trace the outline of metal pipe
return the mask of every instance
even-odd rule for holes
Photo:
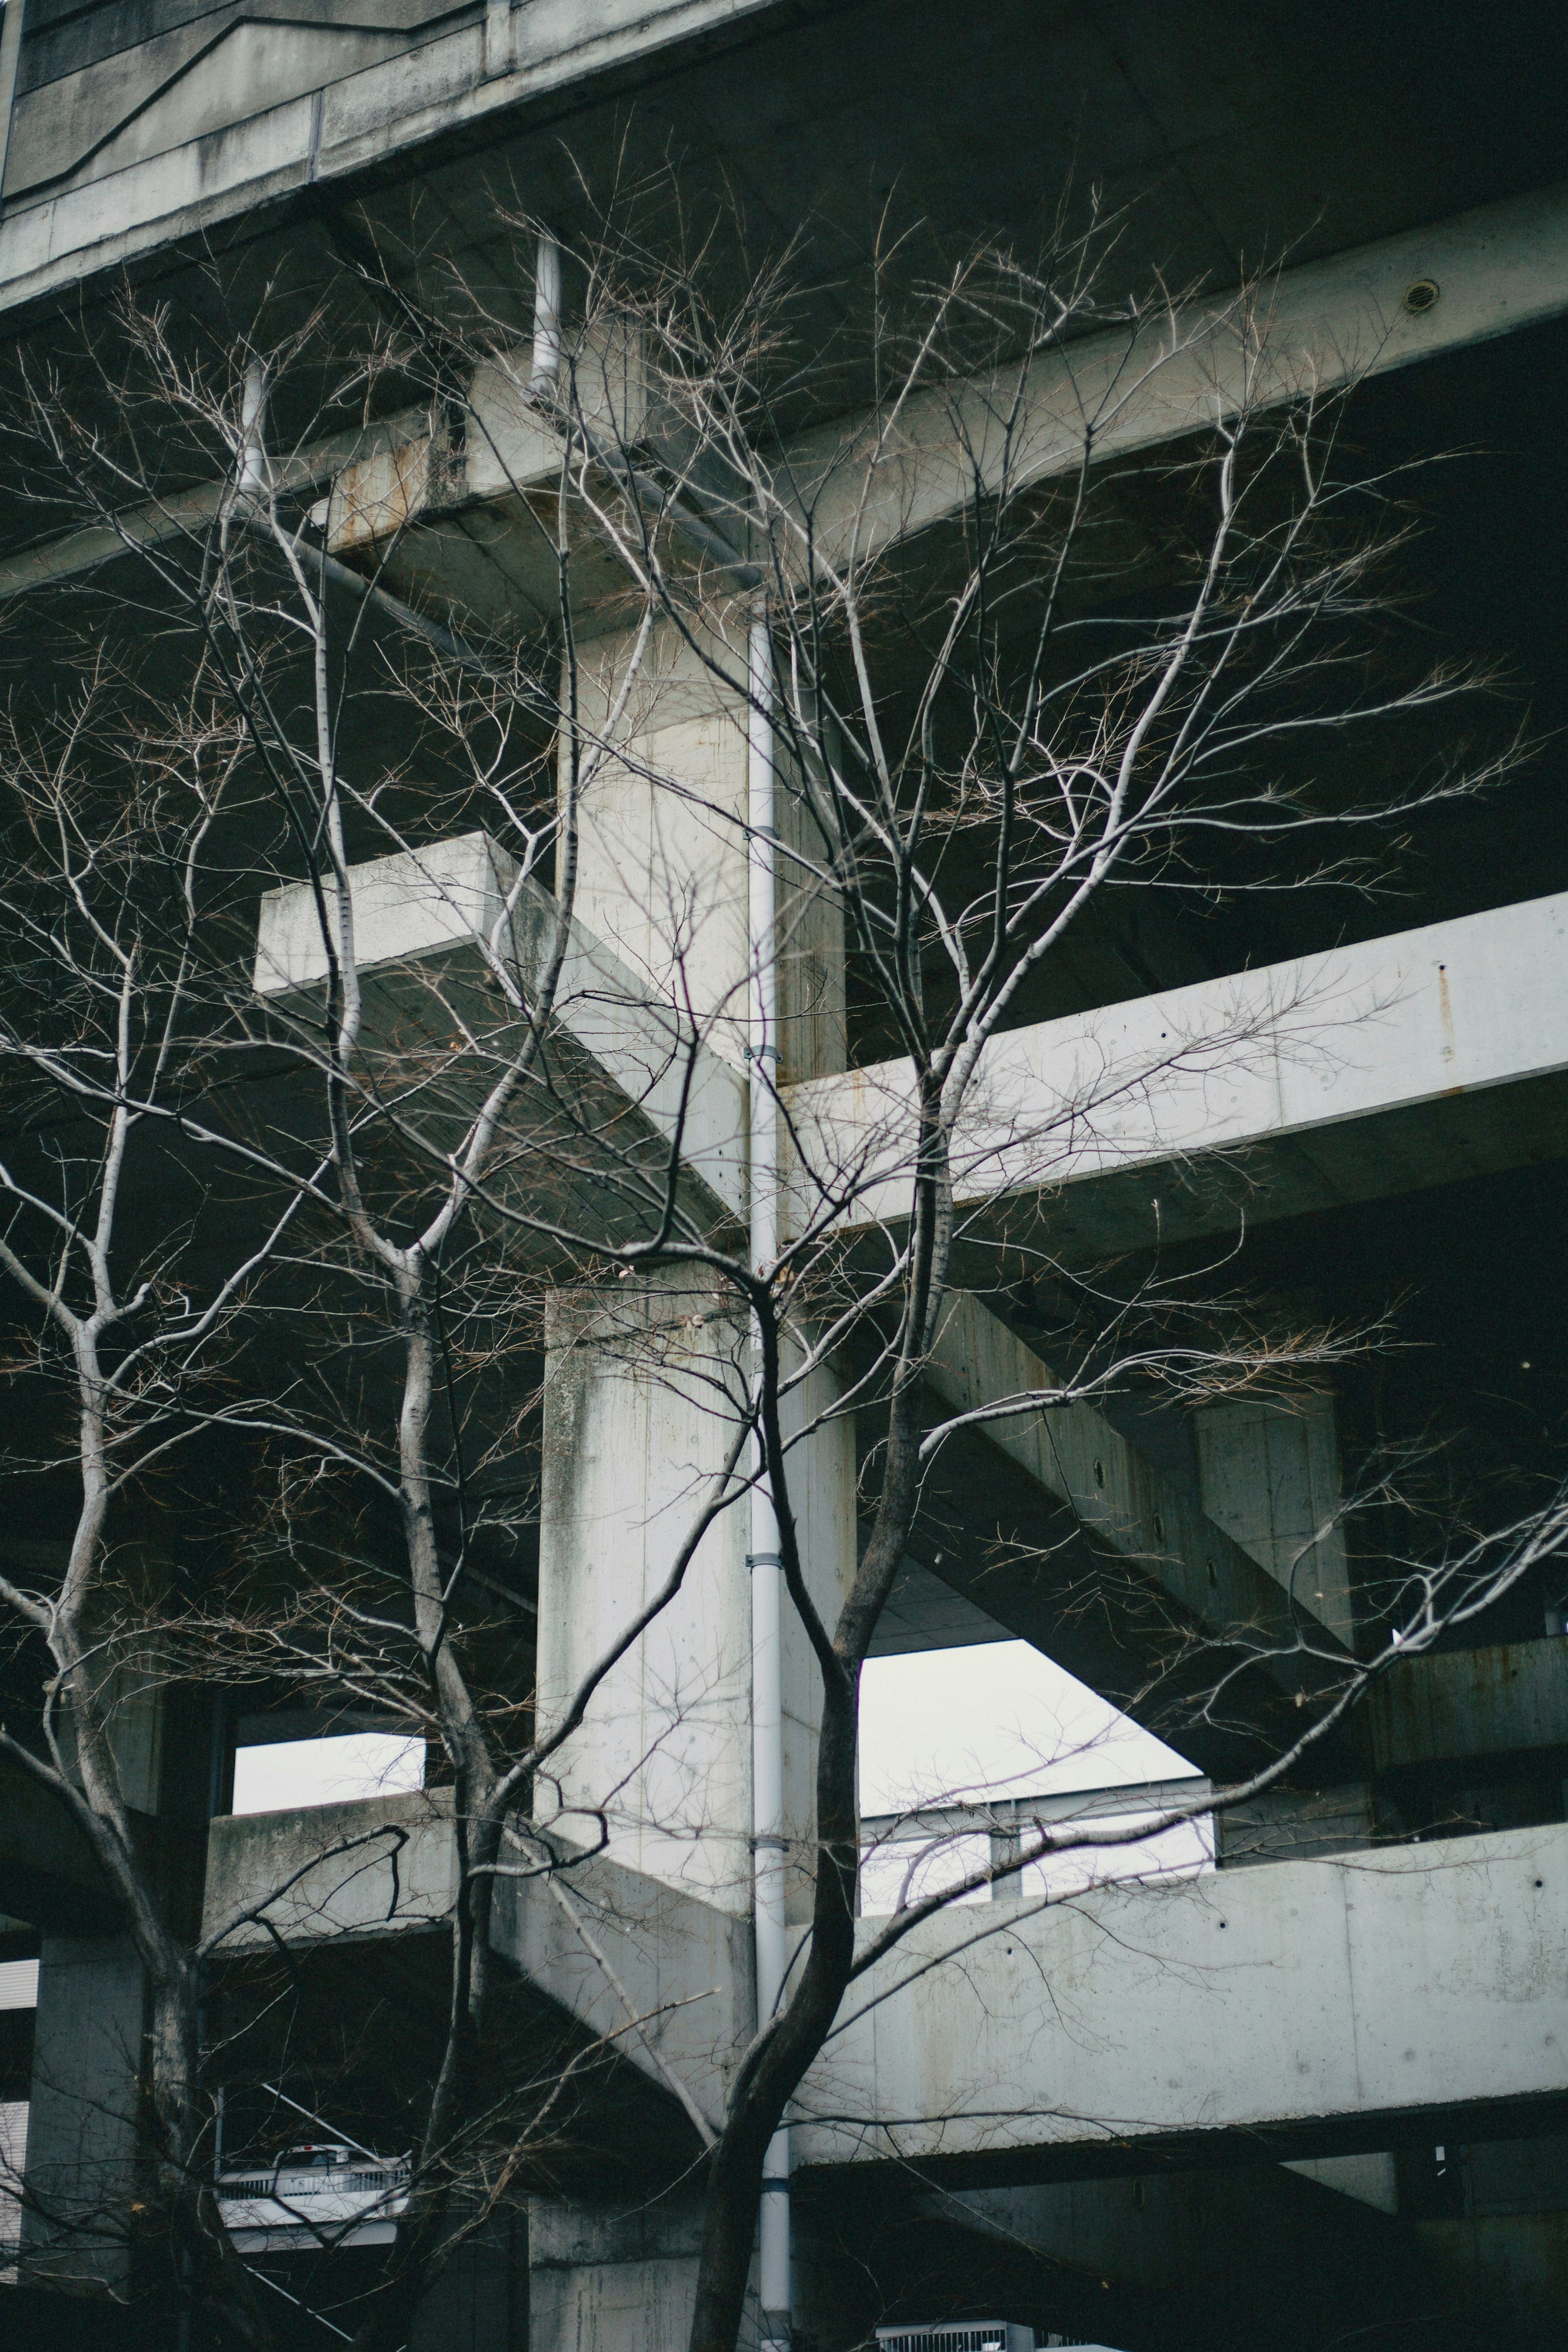
[[[748,645],[749,1031],[749,1249],[753,1272],[770,1269],[778,1255],[776,877],[774,688],[771,639],[765,600],[759,599],[752,611]],[[784,1777],[782,1643],[784,1596],[775,1501],[766,1478],[759,1478],[752,1493],[750,1552],[752,1654],[752,1835],[756,2000],[759,2025],[772,2014],[783,1989],[787,1964],[785,1917],[786,1856]],[[760,2352],[786,2352],[791,2339],[790,2133],[783,2125],[771,2140],[764,2165],[759,2223]],[[753,1361],[760,1374],[760,1351],[753,1343]]]
[[[535,394],[554,391],[559,374],[561,345],[562,287],[561,249],[556,236],[542,230],[537,239],[533,336],[531,388]]]

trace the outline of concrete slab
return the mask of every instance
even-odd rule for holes
[[[1568,1933],[1568,1824],[1201,1877],[1177,1886],[1106,1891],[1051,1908],[1016,1902],[926,1921],[850,1990],[837,2027],[801,2091],[795,2143],[798,2168],[897,2160],[943,2184],[1004,2182],[1146,2168],[1152,2160],[1211,2162],[1240,2150],[1288,2157],[1386,2147],[1402,2129],[1433,2139],[1527,2132],[1568,2100],[1568,1984],[1557,1959]]]
[[[991,1229],[1026,1232],[1031,1206],[1048,1210],[1042,1234],[1068,1255],[1138,1246],[1506,1169],[1568,1148],[1568,895],[1560,894],[1003,1034],[987,1046],[952,1146],[955,1201]],[[896,1220],[904,1213],[912,1099],[910,1066],[902,1059],[809,1082],[787,1091],[804,1156],[860,1170],[858,1195],[845,1223]]]

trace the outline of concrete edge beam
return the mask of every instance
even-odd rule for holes
[[[952,1142],[954,1202],[965,1210],[1114,1181],[1118,1177],[1290,1139],[1314,1143],[1331,1131],[1428,1111],[1469,1097],[1568,1074],[1568,892],[1518,904],[1001,1034],[986,1045]],[[899,1218],[913,1123],[913,1081],[909,1061],[897,1059],[787,1088],[787,1109],[808,1150],[858,1171],[858,1195],[843,1219],[847,1227]],[[795,1215],[797,1225],[813,1205],[797,1169]]]
[[[15,309],[193,236],[206,235],[237,215],[318,187],[347,189],[357,173],[384,168],[388,155],[450,135],[483,136],[513,110],[606,73],[637,66],[685,40],[714,37],[779,5],[779,0],[601,0],[562,37],[563,11],[558,7],[512,9],[509,57],[487,57],[485,22],[471,23],[230,124],[218,134],[180,139],[176,121],[168,146],[103,177],[61,187],[40,186],[32,201],[12,205],[0,222],[0,305]]]
[[[1140,2168],[1155,2150],[1197,2162],[1387,2147],[1404,2134],[1465,2136],[1454,2119],[1510,2116],[1514,2131],[1568,2110],[1568,1982],[1555,1958],[1568,1937],[1568,1823],[1146,1885],[1112,1886],[1053,1906],[1026,1901],[945,1913],[921,1924],[856,1986],[797,2099],[795,2147],[802,2169],[897,2161],[936,2179],[1024,2179]]]

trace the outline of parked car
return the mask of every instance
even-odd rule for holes
[[[220,2217],[239,2252],[384,2243],[393,2239],[397,2218],[406,2207],[411,2167],[407,2157],[378,2158],[342,2142],[313,2141],[286,2147],[272,2165],[222,2174],[217,2183]]]

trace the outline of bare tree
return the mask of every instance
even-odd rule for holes
[[[1005,1873],[1155,1834],[1285,1778],[1394,1658],[1496,1597],[1561,1538],[1561,1514],[1407,1566],[1377,1643],[1355,1659],[1306,1607],[1171,1645],[1161,1680],[1217,1719],[1262,1662],[1304,1710],[1259,1770],[1122,1829],[1039,1815],[1012,1851],[857,1932],[858,1682],[937,1464],[963,1434],[1143,1389],[1179,1402],[1311,1385],[1367,1335],[1276,1328],[1218,1288],[1075,1271],[1052,1244],[1052,1185],[1134,1108],[1280,1048],[1331,1055],[1333,1007],[1248,998],[1164,1052],[1009,1090],[998,1048],[1041,1004],[1061,947],[1126,898],[1163,912],[1225,891],[1375,888],[1417,810],[1499,782],[1516,754],[1456,748],[1445,716],[1478,678],[1402,663],[1390,637],[1411,533],[1389,484],[1358,479],[1342,447],[1342,404],[1269,339],[1266,287],[1228,306],[1102,297],[1100,228],[1029,258],[985,248],[929,283],[879,271],[860,332],[826,353],[803,324],[795,261],[739,271],[723,239],[658,245],[634,207],[575,255],[568,319],[547,236],[520,219],[518,283],[539,282],[535,333],[355,244],[340,289],[354,334],[256,315],[243,332],[124,304],[89,405],[53,381],[25,387],[36,490],[124,560],[89,583],[93,643],[8,720],[5,1066],[16,1132],[0,1257],[22,1309],[17,1393],[40,1400],[21,1449],[75,1513],[58,1577],[7,1577],[0,1596],[47,1667],[44,1715],[0,1742],[77,1820],[124,1911],[153,1990],[149,2146],[184,2289],[238,2340],[265,2343],[268,2319],[218,2221],[210,2176],[215,2054],[200,2043],[204,1986],[242,1930],[275,1929],[282,1885],[193,1932],[160,1899],[119,1783],[110,1682],[122,1664],[238,1685],[268,1679],[408,1726],[444,1759],[458,1850],[448,2011],[395,2245],[355,2341],[391,2347],[460,2237],[554,2147],[574,2058],[496,2086],[499,1891],[519,1882],[572,1914],[571,1874],[612,1843],[648,1753],[584,1794],[573,1747],[724,1518],[766,1499],[788,1603],[821,1683],[811,1846],[789,1858],[810,1925],[710,2116],[624,1997],[622,2026],[694,2121],[706,2208],[692,2352],[731,2352],[742,2320],[768,2148],[852,1985],[935,1908]],[[517,1593],[484,1575],[483,1536],[525,1517],[541,1358],[580,1349],[666,1388],[710,1428],[659,1578],[537,1716],[519,1682]],[[1024,1273],[1058,1303],[1068,1372],[955,1408],[930,1379],[946,1314]],[[861,1444],[866,1539],[827,1603],[805,1543],[798,1465],[852,1417]],[[195,1590],[137,1547],[133,1514],[174,1492],[171,1465],[243,1462],[215,1498],[226,1571]],[[1399,726],[1439,731],[1439,752],[1396,785],[1358,747]],[[1169,448],[1129,455],[1171,386]],[[852,1042],[881,1091],[839,1087]],[[503,558],[465,519],[503,518]]]

